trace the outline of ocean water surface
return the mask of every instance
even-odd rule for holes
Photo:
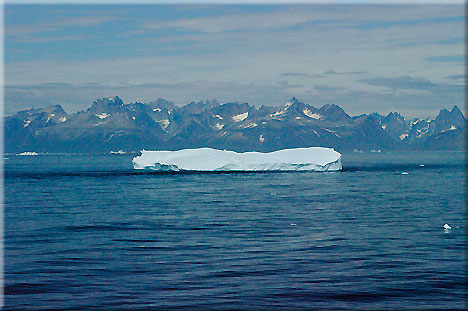
[[[343,171],[320,173],[305,172],[259,173],[156,173],[132,170],[131,155],[71,155],[5,156],[5,310],[307,310],[320,309],[343,310],[461,310],[465,308],[466,292],[465,156],[464,152],[382,153],[343,154]],[[449,224],[452,229],[444,230],[444,224]]]

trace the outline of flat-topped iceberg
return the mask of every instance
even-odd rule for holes
[[[176,151],[149,151],[143,150],[141,155],[134,158],[133,163],[135,169],[148,169],[162,171],[336,171],[342,169],[341,158],[341,154],[333,149],[318,147],[287,149],[267,153],[253,152],[238,153],[233,151],[220,150],[208,148],[191,149],[187,149]]]

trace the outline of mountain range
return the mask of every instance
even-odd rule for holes
[[[169,101],[162,99],[147,103],[138,102],[126,104],[116,96],[95,100],[88,109],[67,115],[61,105],[57,105],[20,111],[15,115],[4,117],[5,153],[36,152],[65,153],[100,153],[121,150],[128,152],[137,152],[143,149],[152,150],[176,150],[186,148],[208,147],[238,151],[260,151],[264,152],[288,148],[316,146],[331,147],[341,152],[357,150],[367,151],[376,150],[464,150],[466,119],[458,107],[454,106],[451,111],[442,109],[435,119],[406,119],[395,111],[385,116],[377,113],[350,116],[339,106],[330,103],[318,108],[293,98],[280,107],[264,106],[257,108],[246,103],[220,103],[215,100],[192,102],[180,107]]]

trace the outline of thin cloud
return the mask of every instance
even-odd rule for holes
[[[69,29],[79,27],[91,27],[112,21],[115,18],[108,16],[83,16],[56,21],[36,24],[19,24],[5,25],[5,29],[4,33],[7,38],[16,42],[51,42],[65,40],[80,40],[84,38],[84,36],[73,34],[69,35],[57,34],[59,32]]]
[[[463,55],[443,55],[441,56],[435,56],[426,58],[426,60],[433,62],[442,62],[447,63],[445,62],[452,63],[460,63],[465,61],[465,56]]]
[[[332,69],[330,69],[320,74],[323,75],[355,75],[364,74],[368,72],[362,71],[344,72],[338,72]]]
[[[143,29],[152,30],[172,28],[180,30],[200,32],[211,33],[218,33],[245,30],[258,30],[275,29],[283,27],[289,27],[313,21],[318,21],[327,22],[322,16],[312,10],[307,13],[303,13],[292,10],[285,9],[266,13],[247,13],[205,17],[198,17],[188,18],[171,21],[162,21],[146,23],[139,28]]]
[[[360,80],[358,81],[373,85],[380,86],[384,86],[393,89],[411,89],[426,90],[434,88],[437,85],[433,83],[426,79],[419,78],[415,78],[410,76],[400,76],[402,77],[390,78],[386,78],[382,77],[378,78],[373,78]]]
[[[438,24],[450,21],[459,21],[463,23],[463,13],[454,12],[450,6],[434,5],[407,5],[403,11],[400,6],[376,6],[364,5],[342,6],[282,6],[270,12],[258,13],[242,13],[183,18],[177,20],[149,22],[143,24],[139,29],[146,30],[175,29],[186,31],[213,33],[218,33],[236,31],[278,29],[313,23],[331,23],[347,28],[374,29],[389,28],[393,26],[410,26],[420,24]],[[373,20],[368,20],[371,15]]]
[[[393,90],[414,90],[423,91],[436,96],[448,96],[446,97],[458,96],[463,94],[463,87],[459,85],[455,84],[443,83],[435,83],[423,78],[417,78],[409,76],[400,76],[402,77],[390,78],[375,78],[360,80],[362,82],[367,83],[371,85],[383,86],[389,88]]]
[[[468,77],[468,75],[453,75],[445,77],[445,79],[454,80],[467,79]]]
[[[299,77],[297,78],[306,77],[314,76],[316,75],[305,73],[288,72],[284,73],[281,73],[280,76],[285,77]]]

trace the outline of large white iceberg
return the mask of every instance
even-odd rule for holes
[[[176,151],[149,151],[143,150],[141,155],[134,158],[133,163],[135,169],[148,169],[164,171],[336,171],[342,169],[341,158],[341,154],[333,149],[318,147],[287,149],[267,153],[253,152],[238,153],[233,151],[220,150],[208,148],[191,149],[187,149]]]

